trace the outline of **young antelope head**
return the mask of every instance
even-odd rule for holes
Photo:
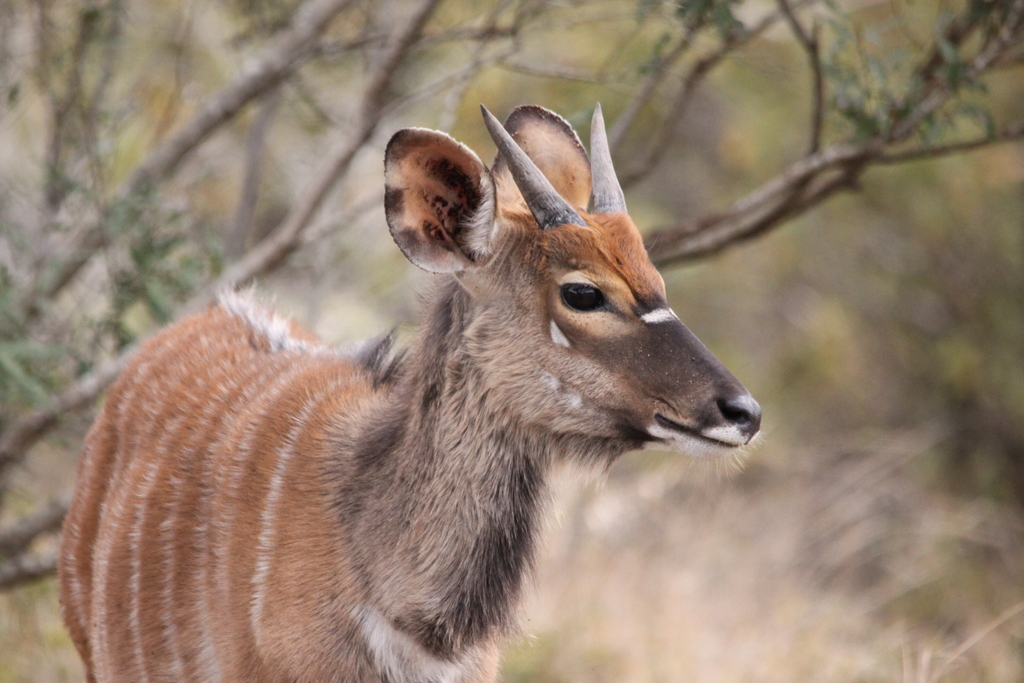
[[[464,352],[472,359],[486,400],[519,423],[577,442],[576,452],[614,456],[628,449],[647,447],[681,451],[696,457],[716,457],[747,444],[760,430],[760,405],[678,318],[667,303],[664,282],[647,255],[640,234],[629,215],[612,163],[599,104],[592,119],[590,159],[568,122],[537,105],[515,108],[503,127],[484,107],[484,121],[499,151],[490,171],[473,152],[443,133],[421,129],[400,130],[388,144],[385,163],[387,220],[396,243],[415,265],[436,273],[453,273],[468,301],[470,322],[464,332]]]

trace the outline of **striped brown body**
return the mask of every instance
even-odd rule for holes
[[[441,274],[422,328],[407,351],[393,352],[388,337],[346,352],[322,345],[314,336],[235,294],[149,340],[113,387],[87,439],[61,551],[60,584],[64,618],[92,681],[346,681],[374,683],[465,683],[495,680],[500,642],[515,628],[516,605],[531,559],[549,471],[560,460],[602,466],[629,449],[653,446],[709,457],[732,452],[756,434],[761,413],[753,399],[673,315],[616,186],[607,186],[610,161],[594,162],[594,214],[575,209],[591,194],[591,165],[569,125],[548,111],[520,107],[496,137],[502,161],[490,172],[470,151],[442,134],[412,128],[394,135],[386,159],[388,221],[396,241],[413,263]]]
[[[112,389],[87,441],[80,469],[79,495],[66,524],[61,577],[67,623],[97,680],[257,680],[277,678],[255,654],[261,646],[307,658],[293,663],[310,672],[309,680],[328,680],[338,663],[325,661],[328,651],[351,652],[352,631],[329,616],[307,588],[312,584],[337,595],[338,604],[353,604],[354,587],[337,515],[332,514],[325,479],[332,416],[346,413],[372,392],[372,380],[351,360],[309,342],[309,336],[296,331],[289,348],[274,350],[262,330],[219,306],[175,326],[148,343]],[[320,658],[289,648],[289,640],[320,641]],[[285,621],[298,627],[286,634],[265,624]]]

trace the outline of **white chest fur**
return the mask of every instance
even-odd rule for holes
[[[389,679],[395,683],[418,683],[428,681],[432,683],[459,683],[467,680],[479,666],[480,652],[475,648],[453,661],[441,660],[426,650],[410,636],[397,629],[375,609],[365,606],[356,612],[362,632],[380,670],[386,673]]]

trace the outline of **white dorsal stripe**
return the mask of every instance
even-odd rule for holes
[[[553,319],[550,324],[550,329],[552,340],[557,344],[570,349],[570,343],[564,334]]]
[[[641,320],[648,324],[667,322],[679,318],[670,308],[660,308],[649,312],[641,316]]]

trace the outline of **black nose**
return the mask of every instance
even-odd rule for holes
[[[717,405],[721,414],[729,424],[735,426],[749,439],[759,431],[761,419],[761,407],[748,393],[737,396],[718,400]]]

